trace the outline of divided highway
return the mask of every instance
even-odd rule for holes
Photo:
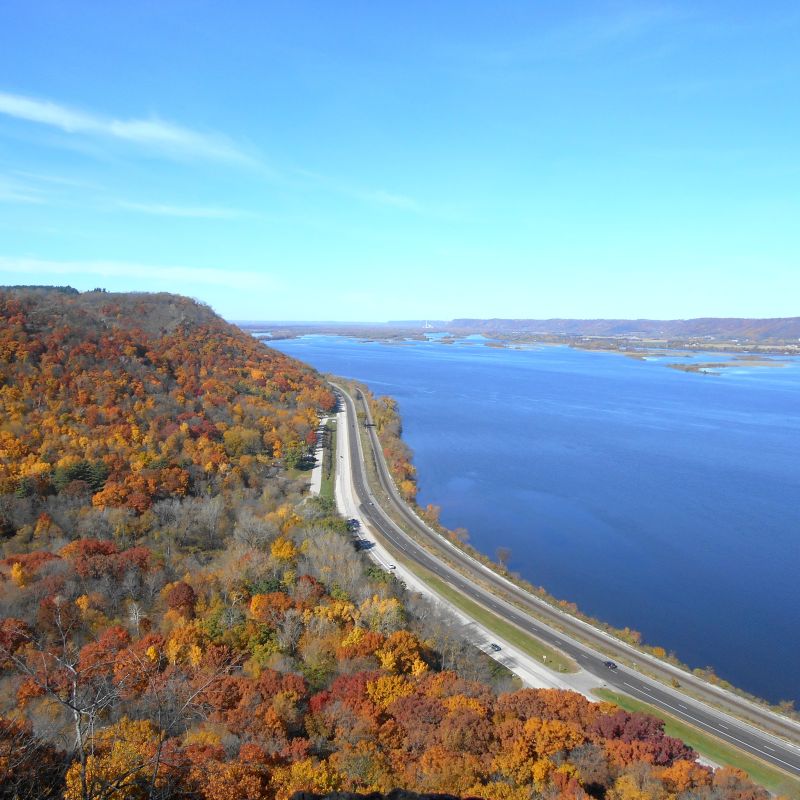
[[[398,557],[425,568],[471,599],[523,630],[570,656],[584,669],[598,677],[598,681],[651,704],[753,755],[794,776],[800,777],[800,726],[727,692],[722,692],[691,675],[649,657],[585,623],[561,612],[489,570],[426,526],[400,497],[388,472],[368,409],[361,399],[381,490],[380,503],[372,493],[367,482],[355,403],[344,389],[333,383],[344,403],[348,428],[349,450],[338,459],[340,467],[349,468],[363,519],[399,553]],[[707,697],[718,706],[725,704],[739,715],[748,717],[775,734],[765,732],[702,702],[683,694],[622,665],[616,670],[609,670],[604,664],[610,657],[623,661],[646,663],[648,669],[668,681],[674,677],[696,694]],[[393,521],[382,505],[392,508],[427,546],[423,548]],[[488,585],[506,597],[513,598],[514,606],[484,587]],[[527,607],[537,617],[552,621],[559,630],[524,612]],[[458,572],[434,554],[441,553],[447,561],[458,564]]]

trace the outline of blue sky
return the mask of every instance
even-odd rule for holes
[[[375,320],[459,317],[614,317],[787,316],[800,314],[800,9],[792,2],[579,3],[189,2],[114,3],[12,0],[0,5],[0,283],[70,283],[80,289],[172,290],[203,299],[229,319]]]

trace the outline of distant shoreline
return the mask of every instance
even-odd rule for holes
[[[720,375],[722,370],[745,367],[768,368],[786,367],[788,362],[777,360],[773,356],[800,357],[800,349],[797,345],[745,344],[738,342],[671,342],[618,339],[613,340],[585,339],[576,340],[572,337],[522,335],[517,337],[506,337],[483,331],[460,332],[456,333],[446,330],[419,331],[395,328],[369,329],[355,329],[351,326],[322,325],[316,326],[255,324],[251,322],[246,330],[263,342],[280,341],[311,335],[327,335],[353,339],[361,343],[378,343],[405,345],[415,342],[431,342],[450,346],[457,344],[464,346],[480,344],[487,348],[516,350],[525,347],[568,347],[589,352],[621,355],[637,361],[664,359],[659,365],[679,371],[705,375]],[[728,361],[709,361],[684,363],[665,361],[670,358],[690,358],[701,354],[733,357]],[[474,336],[481,336],[484,342],[475,342]]]

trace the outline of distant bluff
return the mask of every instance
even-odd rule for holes
[[[462,330],[509,334],[543,334],[567,336],[593,336],[648,337],[672,339],[682,339],[703,337],[760,341],[800,339],[800,317],[751,319],[747,318],[720,318],[709,317],[683,320],[617,319],[507,319],[503,318],[483,319],[464,318],[452,320],[448,327],[452,330]]]

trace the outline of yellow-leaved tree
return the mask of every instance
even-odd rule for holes
[[[79,760],[72,764],[67,773],[64,800],[85,800],[89,798],[103,798],[109,800],[137,800],[147,796],[147,786],[152,777],[150,766],[158,744],[157,732],[148,720],[135,721],[124,717],[118,722],[99,732],[94,739],[94,753],[87,754],[84,765]]]

